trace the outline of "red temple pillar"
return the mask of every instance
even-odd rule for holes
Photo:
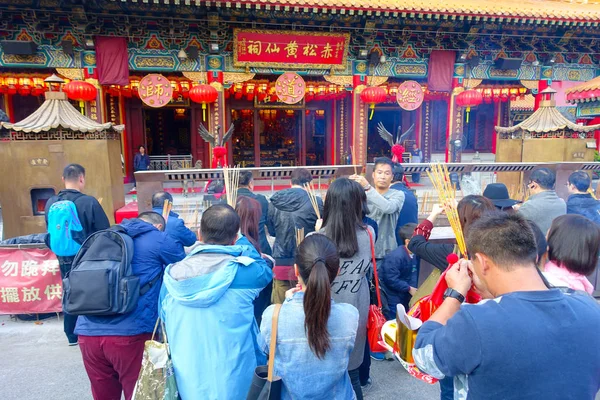
[[[352,108],[351,138],[350,142],[353,147],[354,156],[356,156],[356,160],[352,159],[352,164],[357,165],[365,165],[367,161],[367,139],[368,133],[367,129],[368,125],[367,109],[360,95],[367,86],[367,76],[362,74],[353,76],[353,85],[352,100],[351,102]]]
[[[217,90],[218,94],[218,98],[214,103],[210,105],[208,123],[208,130],[216,135],[217,130],[217,126],[219,126],[222,134],[224,135],[228,128],[227,123],[227,118],[225,106],[224,86],[223,65],[223,61],[221,56],[208,56],[206,65],[210,67],[207,72],[207,82]],[[233,163],[232,149],[228,143],[224,143],[225,146],[228,150],[227,161],[228,165]],[[212,154],[212,149],[209,145],[209,155]],[[208,168],[208,164],[204,167]]]
[[[541,100],[543,100],[541,92],[545,89],[551,86],[552,80],[552,67],[541,67],[541,76],[538,82],[538,90],[536,96],[535,94],[534,112],[539,108]]]

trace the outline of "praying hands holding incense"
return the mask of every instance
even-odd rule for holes
[[[437,218],[441,215],[445,213],[445,208],[443,205],[439,204],[434,204],[431,212],[427,219],[428,220],[433,224],[434,224]]]

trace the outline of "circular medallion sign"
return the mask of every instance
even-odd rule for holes
[[[172,100],[173,91],[170,82],[163,76],[159,74],[148,74],[139,82],[139,95],[141,100],[147,105],[151,107],[158,108],[165,106]]]
[[[415,110],[420,107],[424,99],[424,94],[423,90],[421,86],[418,82],[414,81],[404,81],[398,88],[397,97],[397,101],[400,107],[405,110],[410,111]]]
[[[280,101],[287,104],[295,104],[301,101],[305,97],[306,84],[302,77],[296,73],[292,72],[286,72],[277,79],[276,84],[276,93]]]

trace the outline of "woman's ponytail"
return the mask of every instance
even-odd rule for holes
[[[330,348],[330,340],[327,325],[331,310],[331,284],[339,272],[339,256],[335,244],[326,236],[319,234],[314,234],[309,236],[299,245],[296,256],[296,265],[306,288],[303,301],[305,316],[305,326],[309,347],[318,358],[322,359]]]
[[[309,346],[318,358],[323,359],[330,346],[330,341],[327,328],[327,324],[331,310],[331,284],[325,260],[319,257],[315,261],[309,275],[304,298],[305,324]]]

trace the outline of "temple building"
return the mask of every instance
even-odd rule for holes
[[[557,110],[576,124],[585,122],[576,114],[577,90],[568,103],[564,93],[598,76],[600,57],[596,44],[600,36],[600,1],[470,0],[393,1],[379,0],[362,4],[348,0],[261,0],[228,2],[195,0],[0,0],[0,107],[12,122],[22,121],[43,103],[47,77],[55,73],[67,81],[84,80],[97,88],[95,99],[71,98],[74,106],[97,123],[125,124],[121,145],[126,178],[132,178],[134,153],[143,144],[158,168],[173,166],[168,160],[184,160],[186,166],[210,166],[211,148],[197,132],[201,123],[211,132],[234,130],[226,142],[228,162],[248,166],[322,165],[371,162],[375,156],[390,154],[390,145],[378,134],[378,125],[395,135],[413,128],[403,141],[408,150],[415,144],[423,151],[424,160],[462,161],[477,153],[494,159],[497,138],[494,127],[517,125],[539,108],[543,90],[549,87],[556,91]],[[583,116],[599,116],[597,110],[587,111],[580,107]],[[4,131],[1,136],[10,138],[13,133]]]

